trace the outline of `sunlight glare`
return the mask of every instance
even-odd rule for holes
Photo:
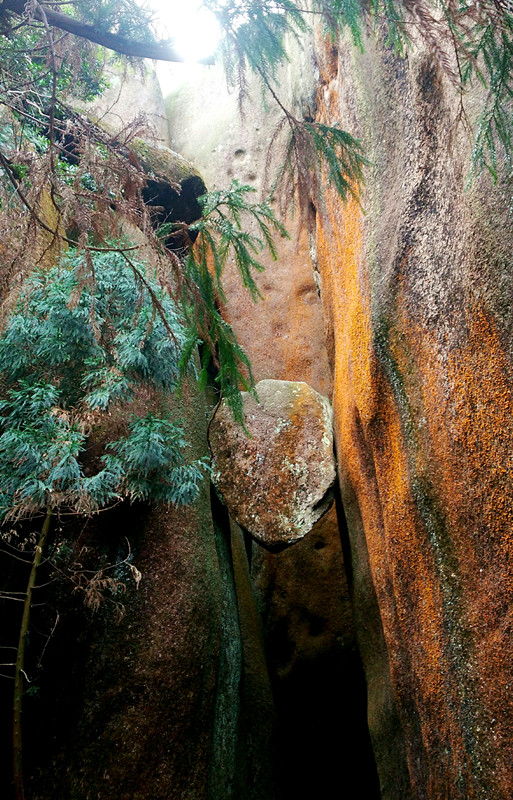
[[[202,6],[201,0],[147,0],[147,4],[155,13],[155,26],[160,37],[172,39],[175,48],[179,55],[187,62],[193,62],[199,59],[208,57],[214,54],[220,37],[220,30],[216,19],[210,11]]]

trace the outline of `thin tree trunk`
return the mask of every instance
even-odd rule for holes
[[[30,619],[32,592],[36,581],[37,571],[42,559],[43,552],[50,527],[52,511],[48,508],[39,539],[36,547],[25,598],[17,652],[15,672],[13,715],[13,776],[16,800],[25,800],[23,773],[22,735],[22,707],[24,684],[25,651],[26,641]]]

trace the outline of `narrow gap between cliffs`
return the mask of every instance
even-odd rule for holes
[[[290,620],[272,619],[265,602],[273,602],[261,594],[256,598],[261,614],[264,642],[263,656],[267,663],[276,717],[264,724],[271,742],[260,743],[259,750],[265,749],[269,762],[266,768],[276,787],[276,792],[260,800],[309,800],[313,798],[361,798],[365,800],[379,800],[380,791],[367,722],[367,697],[364,673],[356,644],[349,648],[335,647],[318,657],[309,657],[307,653],[295,652],[297,644],[291,636]],[[155,207],[154,224],[172,221],[192,222],[200,217],[201,209],[196,198],[206,190],[200,178],[184,180],[180,195],[161,182],[149,181],[144,197],[148,205]],[[255,584],[262,566],[272,572],[290,551],[271,554],[243,534],[251,590],[255,596]],[[230,568],[239,604],[241,587],[236,586],[228,511],[212,489],[211,507],[214,526],[225,542],[223,551],[231,561]],[[258,719],[250,720],[242,708],[238,752],[239,769],[245,773],[252,768],[247,759],[261,758],[263,753],[248,753],[247,743],[260,737],[249,729],[260,724]],[[352,585],[351,559],[348,532],[338,482],[334,491],[344,563],[350,590]],[[212,361],[206,390],[208,403],[213,410],[219,399]],[[310,550],[320,555],[327,545],[314,530],[305,539],[310,539]],[[310,615],[309,636],[316,637],[323,633],[314,615]],[[248,686],[243,671],[252,669],[241,654],[241,687]],[[240,794],[234,789],[233,800],[248,800]],[[236,610],[240,626],[242,609]],[[274,722],[274,735],[267,727]],[[241,688],[241,705],[246,701]],[[174,243],[173,249],[180,250],[180,244]],[[312,206],[311,213],[314,220],[316,211]]]

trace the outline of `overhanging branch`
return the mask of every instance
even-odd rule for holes
[[[60,13],[46,7],[44,12],[49,25],[83,38],[124,55],[141,58],[174,62],[182,62],[186,60],[168,43],[154,43],[138,42],[116,34],[103,30],[97,26],[85,23],[65,14]],[[19,16],[24,16],[25,0],[4,0],[0,4],[0,9],[6,9]],[[214,64],[213,56],[197,60],[199,64]],[[34,15],[39,21],[43,21],[41,10],[36,6]]]

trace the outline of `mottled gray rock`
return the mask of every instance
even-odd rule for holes
[[[223,401],[211,421],[209,436],[213,457],[213,480],[233,518],[260,543],[271,549],[279,549],[304,537],[330,506],[333,500],[332,489],[336,475],[333,448],[331,405],[327,399],[302,382],[263,380],[256,385],[258,401],[249,393],[243,393],[245,423],[249,436],[233,418],[231,411]]]
[[[148,67],[145,61],[145,66],[137,68],[128,67],[124,70],[121,66],[110,65],[105,72],[109,85],[102,95],[87,103],[79,102],[74,103],[87,117],[109,131],[118,132],[131,125],[144,126],[147,130],[147,137],[168,148],[170,144],[167,116],[158,80],[154,68]]]

